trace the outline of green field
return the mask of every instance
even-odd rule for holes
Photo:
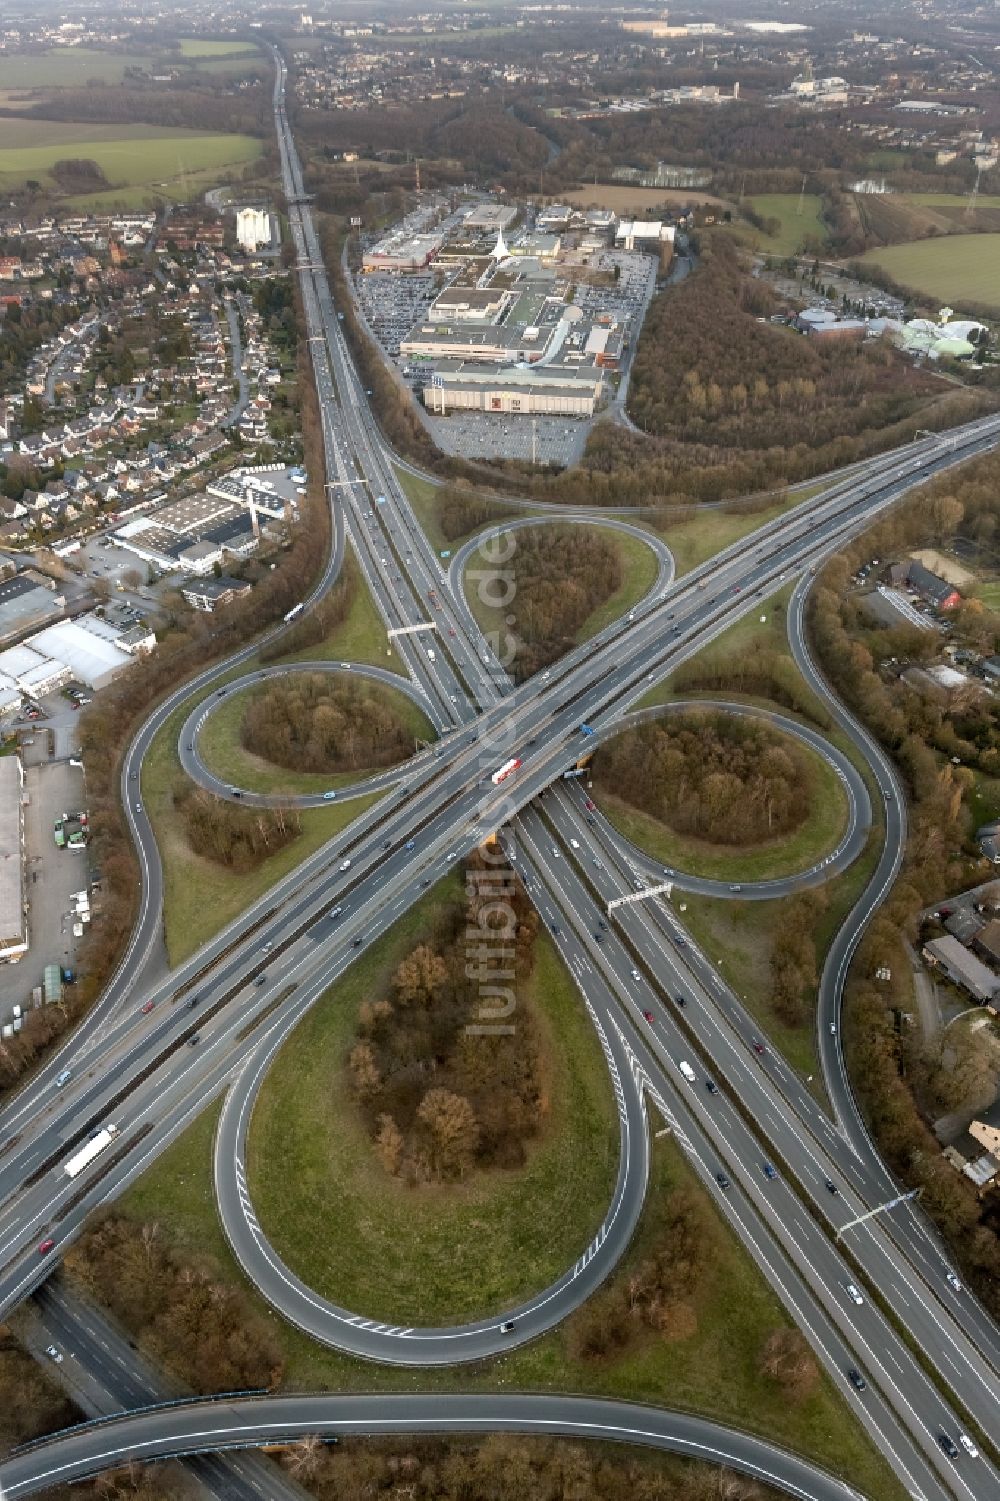
[[[199,750],[206,765],[221,779],[245,790],[286,795],[322,792],[329,788],[345,788],[371,775],[369,770],[337,773],[319,772],[297,772],[274,764],[246,750],[240,742],[240,732],[247,703],[247,695],[262,691],[258,686],[230,694],[210,715],[199,736]],[[414,737],[428,742],[436,738],[436,733],[424,713],[406,694],[378,683],[376,690]]]
[[[4,120],[0,148],[0,190],[21,186],[29,179],[52,183],[51,169],[57,161],[69,158],[94,160],[104,173],[114,194],[117,189],[167,190],[167,197],[185,189],[188,174],[205,173],[217,174],[245,165],[260,156],[263,142],[246,135],[213,133],[136,124],[115,126],[43,121],[18,118]]]
[[[415,1324],[451,1323],[485,1315],[547,1286],[586,1249],[611,1200],[618,1162],[619,1130],[609,1075],[597,1037],[574,984],[544,930],[536,940],[535,967],[522,992],[542,1039],[548,1120],[522,1168],[473,1173],[465,1183],[411,1187],[383,1170],[350,1093],[345,1067],[361,1002],[384,995],[390,975],[403,957],[437,930],[444,906],[464,896],[461,872],[446,877],[369,949],[296,1027],[267,1076],[254,1110],[248,1155],[248,1177],[256,1214],[279,1255],[312,1289],[365,1316]]]
[[[175,787],[186,785],[177,757],[177,737],[190,708],[190,703],[173,714],[153,740],[143,766],[141,786],[144,803],[152,821],[163,866],[163,926],[169,962],[175,966],[237,916],[259,896],[376,801],[377,793],[345,804],[306,810],[302,815],[302,831],[299,837],[251,871],[234,871],[208,859],[193,855],[186,841],[173,800]]]
[[[860,262],[878,266],[900,284],[919,294],[945,302],[966,301],[1000,308],[1000,234],[966,234],[941,237],[885,247],[865,253]]]
[[[186,59],[215,59],[260,55],[259,51],[252,42],[235,40],[215,40],[199,38],[183,38],[179,43],[181,54]]]
[[[822,199],[817,195],[806,194],[802,198],[797,194],[761,194],[747,201],[749,207],[764,219],[777,218],[782,226],[774,236],[757,234],[756,238],[760,248],[781,255],[793,255],[802,248],[806,235],[825,243],[828,233],[821,217]]]
[[[181,65],[192,72],[215,71],[230,72],[235,61],[240,69],[265,60],[251,42],[184,39],[177,51],[165,50],[156,52],[111,50],[83,47],[57,47],[37,52],[0,54],[0,92],[85,87],[93,82],[114,86],[124,82],[127,70],[138,69],[151,73]]]
[[[975,587],[975,597],[982,601],[984,605],[992,611],[1000,613],[1000,581],[994,580],[989,582],[978,583]]]
[[[161,59],[149,53],[106,51],[86,47],[70,48],[66,47],[35,53],[0,54],[0,89],[18,90],[47,88],[84,87],[92,80],[111,85],[120,84],[128,68],[152,69]]]

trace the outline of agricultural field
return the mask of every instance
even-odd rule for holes
[[[200,38],[182,38],[179,43],[181,54],[186,59],[203,59],[216,60],[221,58],[244,57],[258,53],[256,46],[252,42],[235,40],[215,40]]]
[[[244,68],[263,59],[251,42],[186,40],[180,42],[176,50],[167,49],[155,52],[115,50],[80,47],[57,47],[37,52],[0,54],[0,93],[84,87],[93,82],[116,86],[124,81],[127,70],[138,69],[149,72],[180,65],[195,71],[230,71],[238,58],[237,67]]]
[[[736,209],[732,203],[700,188],[690,189],[649,188],[623,184],[599,184],[561,194],[560,201],[585,207],[597,207],[609,209],[622,217],[648,214],[659,206],[666,204],[711,204],[721,208]]]
[[[1000,233],[953,236],[889,246],[867,252],[860,262],[879,266],[899,284],[927,297],[951,303],[965,302],[991,306],[1000,310]]]
[[[121,83],[128,68],[152,69],[157,59],[150,53],[111,51],[80,47],[76,48],[56,48],[43,52],[0,55],[0,89],[18,90],[85,87],[91,80],[111,85]]]
[[[857,194],[853,196],[853,210],[868,245],[902,244],[930,237],[971,232],[1000,232],[1000,196],[980,195],[971,217],[967,196],[939,193],[878,195]]]
[[[250,136],[135,124],[105,125],[12,118],[4,120],[3,145],[0,149],[0,190],[11,189],[33,179],[53,187],[52,167],[66,158],[93,160],[103,170],[109,189],[87,197],[139,203],[152,196],[185,197],[201,183],[186,181],[192,174],[207,173],[216,177],[224,170],[243,167],[261,154],[262,142]]]

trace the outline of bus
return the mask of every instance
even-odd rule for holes
[[[304,604],[300,602],[284,614],[284,621],[287,623],[297,617],[304,610]]]

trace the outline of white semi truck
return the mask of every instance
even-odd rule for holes
[[[94,1135],[65,1163],[63,1171],[68,1178],[72,1179],[79,1175],[116,1137],[118,1130],[116,1124],[110,1123]]]

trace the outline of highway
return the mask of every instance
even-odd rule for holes
[[[52,1235],[56,1257],[95,1205],[117,1196],[211,1099],[226,1094],[214,1165],[220,1213],[232,1247],[264,1296],[290,1320],[337,1347],[400,1364],[436,1364],[485,1356],[549,1329],[605,1279],[626,1247],[643,1202],[648,1154],[647,1097],[670,1122],[688,1158],[876,1442],[915,1496],[1000,1497],[1000,1480],[989,1457],[947,1459],[937,1436],[965,1431],[965,1413],[992,1430],[1000,1358],[995,1327],[972,1298],[946,1282],[947,1262],[922,1216],[906,1208],[849,1233],[841,1250],[831,1232],[896,1190],[863,1129],[843,1068],[837,1023],[845,963],[897,867],[905,835],[905,802],[892,769],[807,663],[807,675],[877,775],[886,846],[877,872],[835,943],[819,995],[818,1032],[836,1118],[831,1122],[785,1063],[760,1043],[753,1020],[664,904],[648,898],[607,909],[652,874],[601,820],[589,824],[581,788],[561,780],[588,747],[579,724],[610,734],[646,690],[791,578],[802,577],[788,621],[794,651],[805,653],[801,612],[812,569],[923,477],[997,445],[1000,419],[988,418],[874,460],[677,581],[662,553],[660,580],[636,609],[531,681],[514,687],[504,667],[505,642],[483,642],[456,580],[446,576],[407,504],[354,372],[331,298],[283,109],[284,70],[278,65],[276,112],[308,331],[321,405],[335,546],[310,605],[332,585],[349,542],[387,627],[436,625],[432,658],[424,636],[396,638],[412,687],[442,738],[391,778],[395,788],[169,976],[150,985],[143,978],[162,913],[162,871],[141,795],[142,760],[168,715],[240,667],[259,650],[259,641],[169,695],[126,751],[121,789],[143,868],[142,911],[126,958],[96,1009],[48,1067],[0,1113],[0,1315],[43,1281],[51,1260],[38,1257],[37,1242]],[[321,1300],[278,1261],[255,1217],[243,1164],[252,1099],[283,1039],[328,986],[458,859],[497,830],[582,992],[603,1044],[618,1096],[622,1152],[615,1194],[594,1240],[549,1290],[477,1324],[438,1330],[391,1327]],[[79,1179],[67,1180],[61,1166],[75,1145],[108,1119],[119,1125],[117,1143]],[[489,772],[514,753],[524,761],[516,777],[495,789]],[[864,784],[852,783],[858,830],[872,810]],[[181,742],[192,748],[204,706],[195,702]],[[856,1365],[869,1377],[865,1394],[846,1385],[845,1372]],[[932,1381],[898,1327],[911,1334],[936,1374]],[[73,1078],[57,1092],[54,1073],[66,1066]],[[693,1084],[678,1071],[682,1058],[694,1066]],[[715,1181],[722,1164],[733,1185],[726,1191]]]

